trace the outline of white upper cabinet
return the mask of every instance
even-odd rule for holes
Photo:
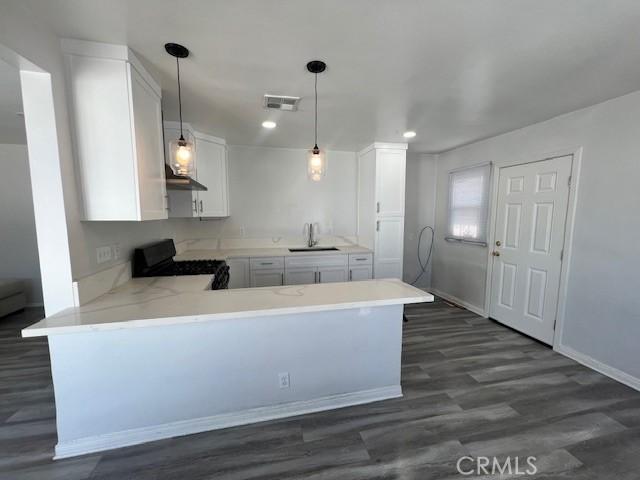
[[[375,143],[358,153],[358,235],[359,243],[374,250],[373,278],[397,278],[402,279],[403,265],[404,222],[405,204],[406,144]]]
[[[227,148],[224,141],[195,132],[195,148],[197,160],[197,181],[206,186],[208,190],[197,192],[198,197],[199,217],[229,217],[228,184],[228,171]]]
[[[194,145],[194,170],[193,178],[206,187],[206,191],[191,191],[169,190],[169,216],[185,218],[194,217],[226,217],[230,215],[229,204],[228,175],[228,162],[226,140],[195,131],[189,123],[183,123],[183,134],[186,140],[191,141]],[[166,121],[164,125],[166,161],[170,164],[170,155],[169,143],[180,136],[179,123]]]
[[[98,221],[142,221],[168,218],[162,137],[161,88],[129,48],[125,46],[73,40],[62,40],[67,68],[67,80],[76,156],[84,204],[84,219]]]
[[[388,149],[379,149],[376,153],[376,211],[379,217],[390,217],[404,216],[405,200],[406,150]]]

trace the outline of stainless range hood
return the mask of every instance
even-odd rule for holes
[[[165,167],[166,185],[167,190],[187,190],[208,191],[207,187],[198,182],[192,178],[188,176],[178,175],[175,174],[172,169],[169,165],[165,163]]]

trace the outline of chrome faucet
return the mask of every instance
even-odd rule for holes
[[[317,245],[318,241],[314,239],[314,235],[313,224],[312,222],[309,223],[308,238],[308,247],[311,248]]]

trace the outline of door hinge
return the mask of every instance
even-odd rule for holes
[[[569,176],[568,179],[568,187],[571,188],[572,180],[572,176]]]

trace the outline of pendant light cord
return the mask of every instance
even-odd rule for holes
[[[184,140],[183,133],[183,122],[182,118],[181,97],[181,89],[180,74],[179,57],[176,57],[177,67],[177,73],[178,89],[179,109],[180,131],[180,137],[183,141]]]
[[[319,74],[315,73],[315,83],[314,87],[315,91],[315,143],[314,141],[316,150],[317,149],[318,123],[318,102],[317,83],[318,75]]]

